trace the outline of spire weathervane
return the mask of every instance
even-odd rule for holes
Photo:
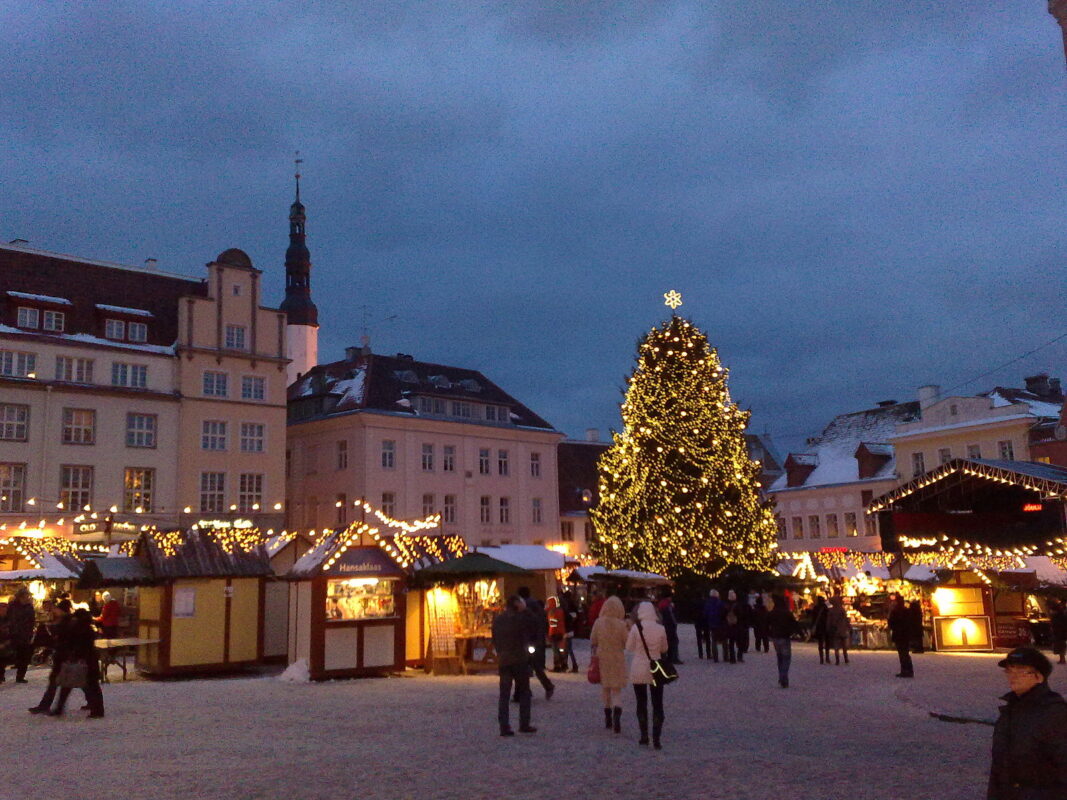
[[[665,299],[665,304],[672,309],[672,312],[676,310],[682,304],[681,294],[673,289],[663,295]]]
[[[303,162],[303,160],[300,156],[299,150],[294,152],[295,173],[296,189],[296,201],[299,202],[300,198],[300,166]]]

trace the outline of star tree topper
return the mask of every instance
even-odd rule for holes
[[[682,301],[681,294],[673,289],[663,295],[665,299],[665,304],[674,311],[678,307],[683,304]]]

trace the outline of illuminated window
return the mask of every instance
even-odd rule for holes
[[[95,440],[95,411],[90,409],[82,409],[64,408],[63,415],[62,442],[66,444],[93,444]]]
[[[0,463],[0,511],[7,512],[21,512],[24,508],[25,482],[25,464],[7,463]]]
[[[127,467],[124,472],[124,511],[133,512],[139,508],[145,512],[152,512],[153,506],[154,470],[145,468]]]
[[[225,473],[219,472],[202,472],[200,478],[200,513],[217,513],[225,511]]]
[[[35,375],[36,369],[36,356],[32,353],[4,350],[0,350],[0,375],[12,377],[30,377]]]
[[[852,537],[858,536],[857,520],[857,516],[855,512],[845,512],[844,517],[845,531],[847,536]]]

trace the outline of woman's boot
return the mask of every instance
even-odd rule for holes
[[[835,650],[835,665],[840,665],[840,657],[839,653]]]
[[[653,730],[652,728],[653,744],[654,748],[658,750],[662,749],[661,740],[661,736],[664,719],[661,717],[654,717],[653,720]]]
[[[612,709],[605,707],[604,709],[605,729],[612,729]]]
[[[639,745],[649,745],[648,730],[648,724],[647,711],[639,709],[636,712],[639,725],[640,733]]]
[[[621,723],[622,707],[615,706],[613,712],[613,720],[612,725],[614,733],[621,733]]]

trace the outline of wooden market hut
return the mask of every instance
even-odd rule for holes
[[[289,620],[289,582],[286,577],[299,558],[315,545],[315,540],[306,532],[284,531],[267,537],[264,545],[270,561],[272,575],[265,583],[264,614],[264,640],[263,659],[265,663],[287,663]]]

